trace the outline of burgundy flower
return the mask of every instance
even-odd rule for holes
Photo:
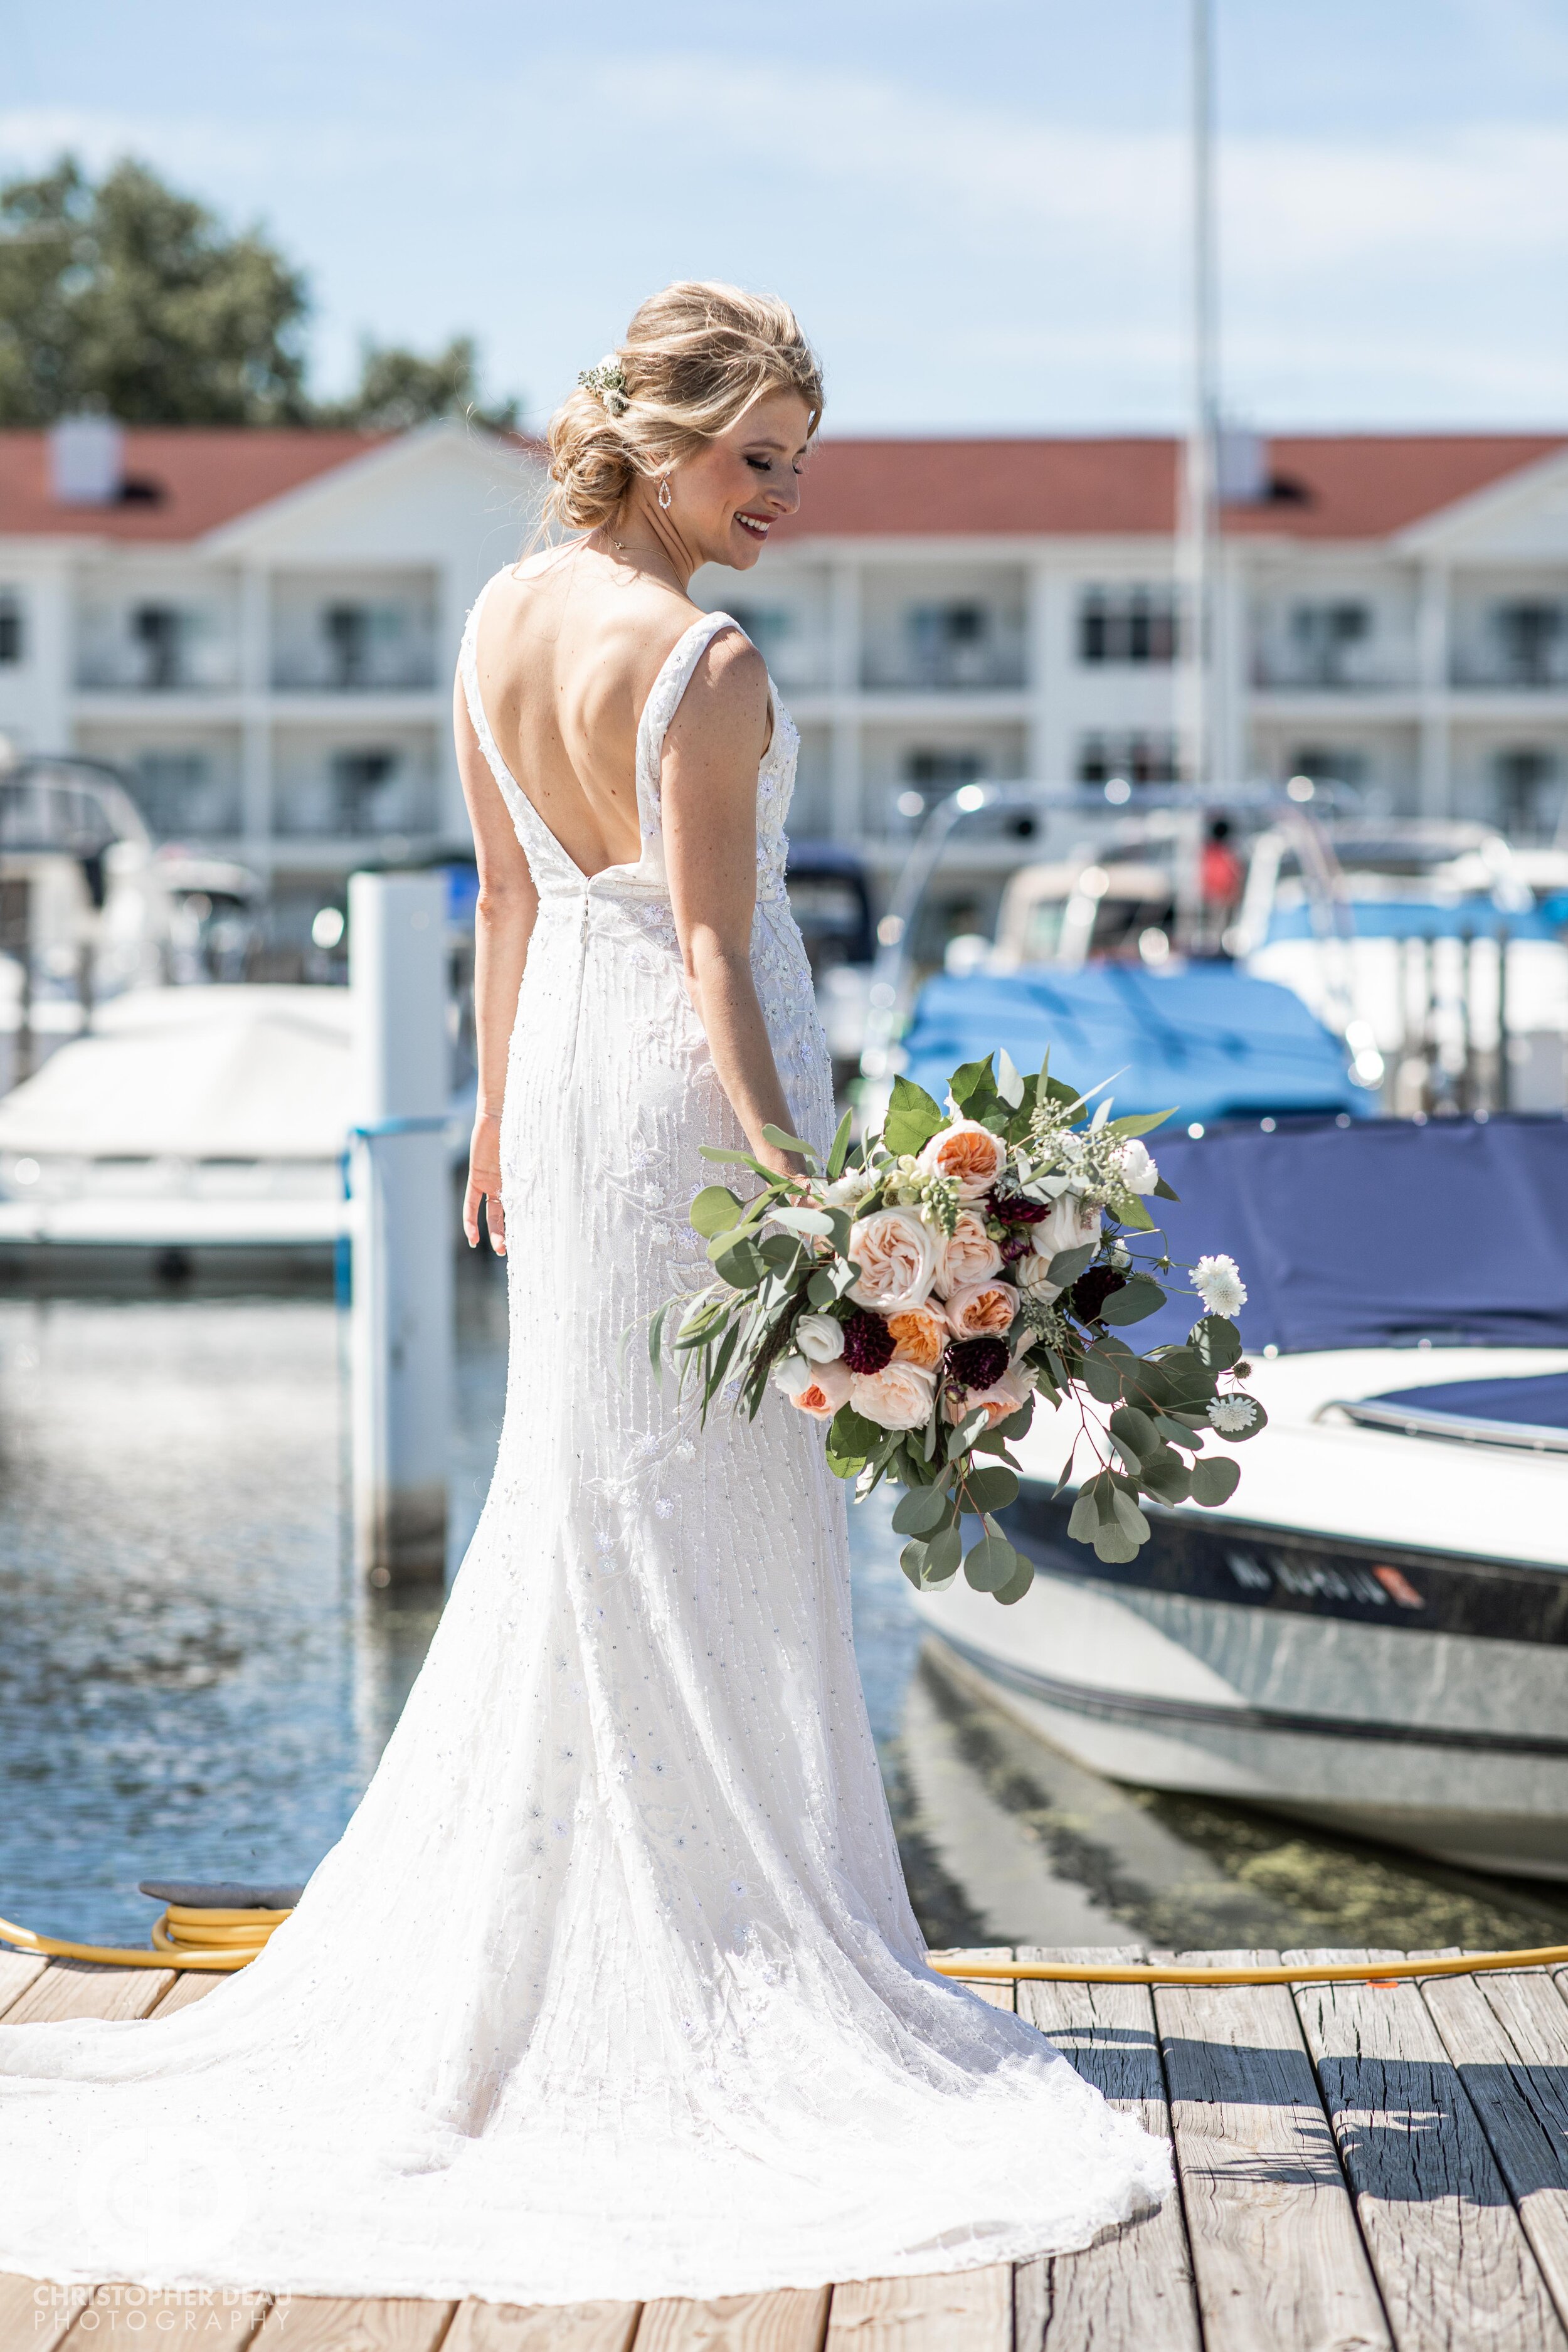
[[[951,1343],[946,1351],[946,1367],[949,1379],[957,1387],[965,1391],[982,1391],[991,1388],[1008,1368],[1009,1351],[1006,1343],[999,1338],[984,1335],[974,1339]]]
[[[1098,1318],[1107,1299],[1126,1285],[1126,1276],[1112,1265],[1102,1263],[1089,1267],[1072,1286],[1070,1296],[1074,1312],[1084,1322],[1092,1322]]]
[[[989,1206],[993,1214],[1004,1222],[1019,1225],[1031,1225],[1044,1221],[1050,1213],[1050,1203],[1035,1201],[1018,1193],[1005,1193],[994,1189],[989,1196]]]
[[[880,1315],[866,1310],[858,1310],[843,1325],[844,1335],[843,1361],[850,1372],[872,1374],[882,1370],[894,1356],[896,1343],[886,1321]]]
[[[998,1244],[1005,1263],[1011,1263],[1029,1253],[1032,1244],[1026,1229],[1017,1229]]]

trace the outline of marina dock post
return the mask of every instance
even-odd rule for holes
[[[351,1333],[353,1518],[356,1565],[373,1587],[438,1582],[445,1571],[452,1349],[451,1204],[444,1130],[447,1074],[445,878],[439,875],[359,873],[351,877],[349,900],[351,980],[355,1013],[355,1122],[351,1139],[352,1291]]]

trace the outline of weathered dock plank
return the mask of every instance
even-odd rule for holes
[[[1154,1999],[1206,2352],[1384,2352],[1391,2341],[1290,1993],[1281,1986],[1156,1987]],[[1194,1965],[1268,1965],[1273,1953],[1184,1954]]]
[[[77,2316],[96,2292],[91,2286],[67,2287],[16,2274],[0,2275],[0,2352],[55,2352]]]
[[[178,1972],[158,1969],[134,1969],[56,1959],[49,1962],[4,2016],[5,2026],[79,2019],[134,2020],[146,2017],[171,1988]]]
[[[960,2273],[912,2278],[868,2280],[837,2286],[833,2291],[825,2352],[1012,2352],[1012,2270],[1003,2263]]]
[[[821,2352],[827,2320],[829,2288],[783,2290],[700,2301],[681,2298],[660,2299],[645,2305],[635,2340],[635,2352]]]
[[[48,1962],[41,1956],[0,1948],[0,2019],[7,2012],[43,1972]]]
[[[401,2298],[279,2297],[253,2339],[255,2352],[438,2352],[456,2307],[452,2303]]]
[[[857,2282],[834,2288],[826,2341],[828,2352],[1012,2352],[1012,2270],[1004,2263],[968,2273]],[[1016,1990],[1011,1979],[956,1979],[991,2005],[1010,2012],[1016,2006]],[[932,1958],[999,1964],[1016,1957],[1012,1946],[933,1951]]]
[[[171,1988],[157,2002],[152,2013],[159,2019],[177,2012],[211,1994],[231,1979],[227,1973],[186,1969],[178,1972]]]
[[[1568,2320],[1568,2008],[1547,1973],[1539,1971],[1424,1979],[1422,1994],[1500,2167],[1562,2319]]]
[[[1160,2209],[1081,2251],[1019,2264],[1015,2274],[1015,2352],[1199,2352],[1200,2329],[1180,2193],[1174,2189]],[[1018,2012],[1051,2037],[1078,2071],[1119,2109],[1169,2142],[1170,2122],[1151,1993],[1145,1986],[1024,1981],[1017,1986]],[[1139,1961],[1143,1947],[1019,1948],[1020,1960],[1095,1963]]]
[[[440,2352],[629,2352],[642,2307],[637,2303],[600,2301],[570,2305],[525,2305],[489,2303],[469,2299],[460,2305]]]
[[[1399,2352],[1476,2352],[1493,2346],[1512,2352],[1563,2352],[1568,2341],[1484,2134],[1416,1983],[1405,1981],[1299,1985],[1294,1996]],[[1315,1951],[1289,1952],[1287,1961],[1324,1962],[1352,1958],[1390,1958],[1404,1955]]]

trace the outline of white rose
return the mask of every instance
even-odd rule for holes
[[[831,1317],[822,1313],[809,1313],[801,1317],[795,1325],[794,1339],[795,1349],[814,1365],[834,1361],[843,1354],[844,1339],[842,1326]]]
[[[1063,1286],[1050,1282],[1048,1275],[1051,1256],[1031,1251],[1015,1263],[1014,1272],[1021,1292],[1026,1297],[1044,1305],[1051,1305],[1060,1296]]]
[[[1098,1207],[1089,1207],[1077,1193],[1064,1192],[1057,1201],[1047,1216],[1033,1227],[1032,1252],[1048,1261],[1058,1253],[1100,1242],[1103,1212]]]
[[[1156,1163],[1141,1139],[1135,1138],[1128,1140],[1123,1146],[1121,1158],[1121,1175],[1129,1190],[1139,1196],[1152,1193],[1160,1179]]]
[[[905,1208],[887,1208],[854,1223],[850,1230],[848,1256],[861,1270],[847,1296],[857,1304],[889,1314],[923,1304],[931,1293],[937,1264],[935,1236],[916,1211]]]
[[[785,1355],[773,1368],[771,1376],[773,1382],[785,1395],[791,1398],[809,1385],[815,1375],[815,1367],[799,1353]]]

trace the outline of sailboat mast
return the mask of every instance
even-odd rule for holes
[[[1214,53],[1212,0],[1189,0],[1189,366],[1188,415],[1182,478],[1178,567],[1184,601],[1180,726],[1183,776],[1194,784],[1214,781],[1215,740],[1214,685],[1215,590],[1217,526],[1217,300],[1213,163]]]

